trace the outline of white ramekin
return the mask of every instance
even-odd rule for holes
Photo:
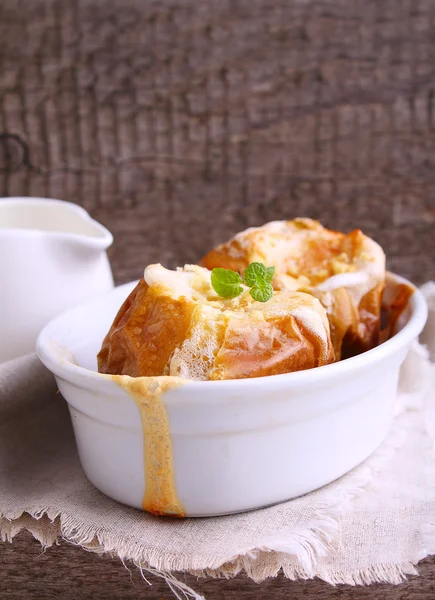
[[[392,421],[400,367],[412,342],[420,334],[427,317],[426,302],[417,289],[412,295],[399,332],[383,344],[361,355],[333,364],[299,372],[252,379],[202,382],[190,381],[165,393],[163,400],[169,417],[176,493],[188,516],[205,516],[232,513],[265,506],[307,493],[340,477],[368,457],[385,438]],[[136,283],[131,283],[65,313],[51,321],[39,335],[37,350],[42,361],[55,375],[59,388],[69,405],[80,457],[86,475],[99,490],[117,501],[141,509],[145,489],[144,444],[140,413],[136,403],[109,376],[96,373],[96,355],[118,309]],[[388,288],[407,281],[391,273],[388,278]]]

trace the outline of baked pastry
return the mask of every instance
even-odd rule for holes
[[[324,228],[319,222],[309,219],[296,219],[292,221],[277,221],[241,232],[227,242],[210,251],[199,263],[209,269],[219,267],[231,269],[242,273],[250,263],[256,261],[275,266],[275,274],[272,284],[278,290],[304,291],[319,298],[327,312],[336,359],[346,358],[376,346],[379,341],[381,300],[385,282],[385,254],[378,244],[358,230],[345,234]]]
[[[320,302],[313,295],[290,291],[277,291],[268,302],[255,302],[246,289],[239,297],[228,299],[219,297],[212,287],[209,270],[192,264],[172,272],[158,264],[147,267],[141,280],[121,307],[103,343],[98,356],[98,368],[101,373],[129,375],[133,377],[170,375],[195,380],[213,380],[247,378],[283,373],[311,368],[333,362],[334,358],[326,313]]]

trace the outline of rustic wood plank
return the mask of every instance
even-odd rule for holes
[[[128,571],[117,559],[95,555],[65,543],[52,547],[42,553],[40,544],[24,531],[12,543],[0,545],[1,576],[0,591],[2,600],[21,600],[25,598],[34,598],[38,600],[123,600],[136,599],[171,600],[172,596],[165,582],[153,576],[148,577],[151,587],[142,579],[137,568],[130,566]],[[317,580],[291,582],[282,576],[257,584],[243,576],[228,580],[202,579],[181,574],[177,576],[198,592],[204,594],[208,600],[263,600],[267,599],[282,600],[302,600],[313,598],[321,598],[327,600],[432,600],[435,596],[435,557],[422,562],[419,568],[421,577],[410,577],[408,581],[398,586],[379,584],[367,587],[333,586]]]
[[[391,268],[420,282],[434,275],[435,235],[434,34],[435,4],[429,0],[368,0],[362,3],[328,0],[280,3],[265,0],[199,3],[193,2],[121,0],[36,0],[26,3],[3,0],[0,7],[0,189],[7,195],[23,193],[52,195],[80,202],[114,231],[116,242],[111,256],[118,283],[138,277],[145,262],[160,261],[169,265],[196,261],[210,246],[246,226],[272,219],[306,215],[321,219],[327,225],[339,229],[362,228],[385,246]]]

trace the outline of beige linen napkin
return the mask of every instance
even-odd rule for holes
[[[3,540],[10,540],[22,528],[28,529],[43,545],[51,545],[59,536],[96,552],[107,552],[132,561],[142,569],[164,577],[177,597],[202,598],[173,576],[176,571],[232,576],[243,570],[257,582],[274,575],[281,569],[289,579],[319,577],[332,583],[367,584],[378,581],[398,583],[409,573],[414,573],[417,562],[435,551],[435,397],[435,365],[429,361],[427,349],[415,343],[402,369],[396,416],[391,432],[382,447],[362,465],[339,480],[311,494],[279,505],[243,514],[216,518],[176,520],[161,519],[121,505],[98,492],[87,480],[79,463],[66,403],[57,392],[53,378],[32,354],[0,366],[0,533]],[[426,284],[424,290],[431,308],[430,321],[422,339],[435,352],[435,284]]]

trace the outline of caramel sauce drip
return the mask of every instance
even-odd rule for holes
[[[181,518],[185,516],[185,511],[177,496],[174,476],[172,443],[168,415],[162,397],[164,393],[181,385],[183,380],[173,377],[145,377],[133,378],[121,375],[112,375],[113,381],[128,393],[140,410],[143,431],[145,476],[145,492],[142,504],[144,510],[159,516],[163,515]]]

